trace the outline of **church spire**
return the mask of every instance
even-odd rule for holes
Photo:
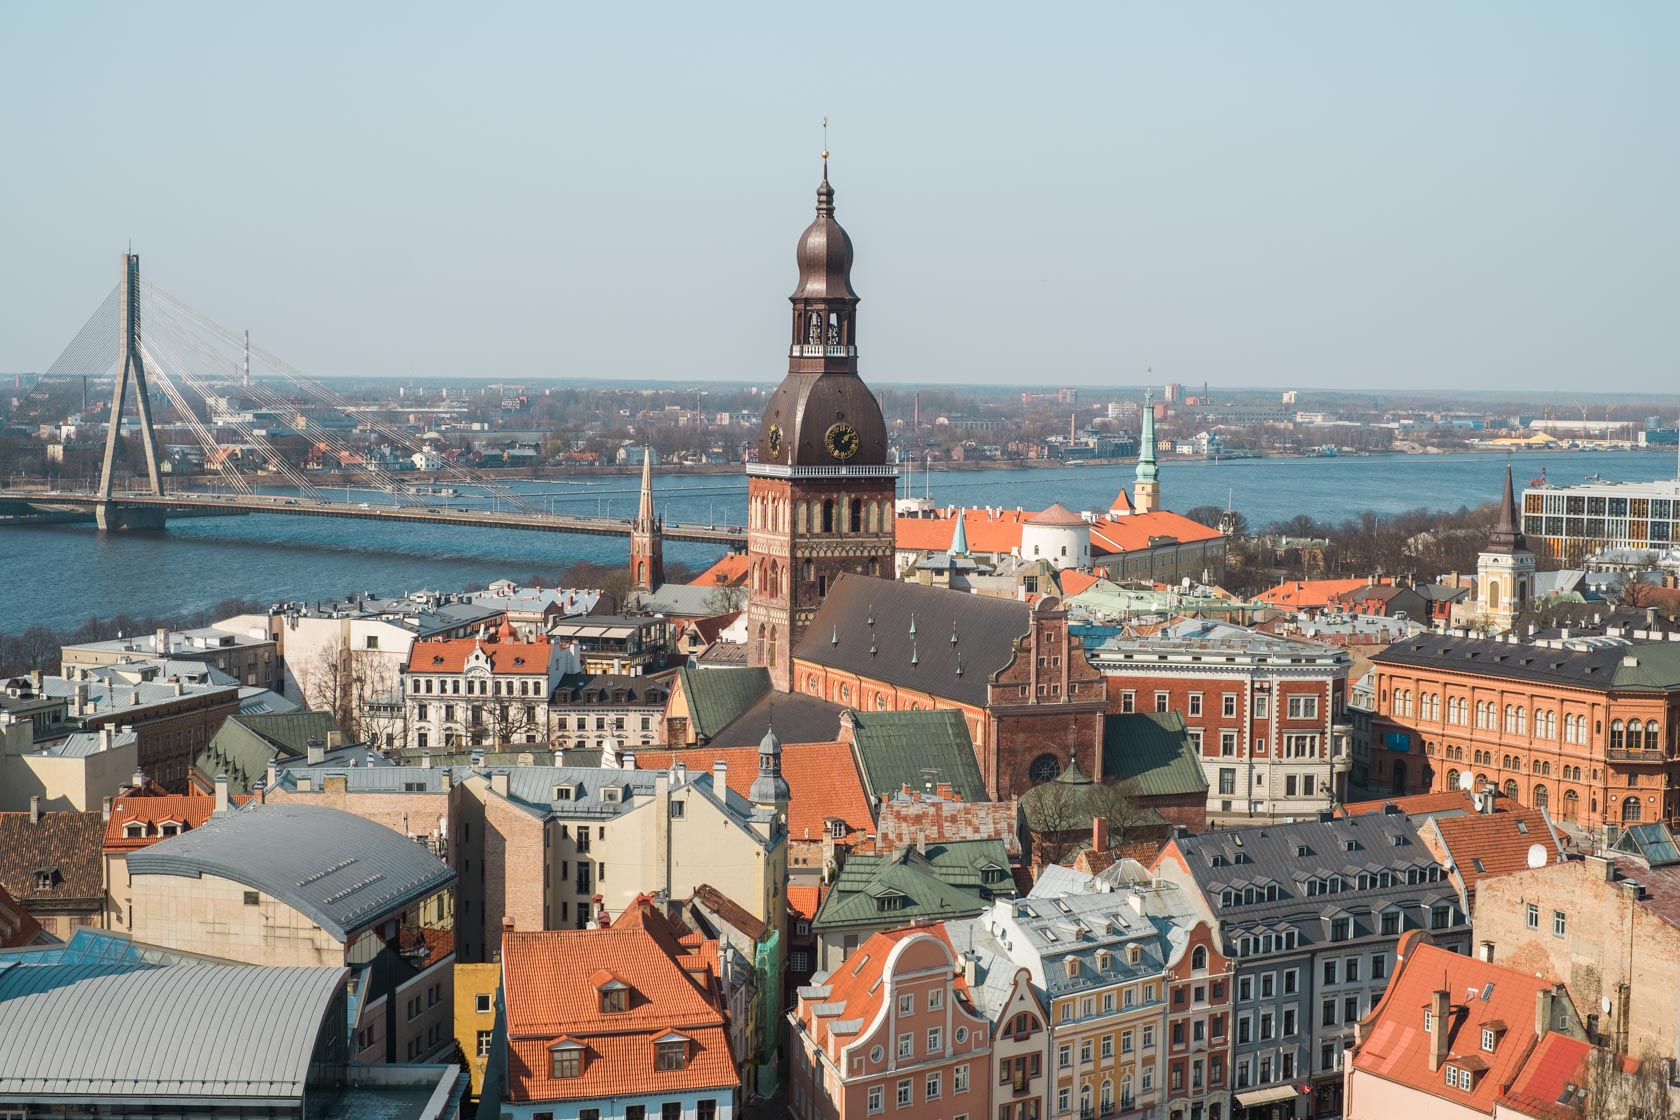
[[[1515,503],[1512,465],[1508,462],[1497,522],[1490,536],[1486,551],[1508,553],[1527,550],[1526,539],[1521,528],[1521,520]]]
[[[1140,428],[1138,461],[1136,467],[1133,506],[1137,513],[1150,513],[1159,509],[1159,489],[1152,393],[1152,387],[1146,387],[1146,391]]]
[[[662,523],[656,513],[653,498],[651,466],[653,455],[650,448],[644,444],[640,498],[637,516],[632,523],[631,538],[631,584],[638,591],[652,591],[664,582],[662,546]]]
[[[969,545],[967,540],[965,524],[966,518],[964,509],[959,509],[956,516],[952,539],[951,543],[947,551],[950,557],[966,556],[969,552]]]

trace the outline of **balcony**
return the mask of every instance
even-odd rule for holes
[[[790,347],[790,358],[856,357],[856,347],[851,345],[795,344]]]
[[[1631,750],[1623,748],[1609,748],[1605,751],[1608,761],[1637,764],[1662,765],[1674,760],[1659,750]]]

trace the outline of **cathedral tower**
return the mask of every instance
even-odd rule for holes
[[[644,455],[639,506],[636,518],[632,524],[630,570],[632,589],[640,591],[651,591],[665,582],[662,543],[662,520],[656,515],[653,501],[651,467],[652,453],[650,448],[644,446]]]
[[[1528,549],[1515,502],[1511,467],[1508,463],[1498,520],[1485,549],[1478,557],[1477,597],[1480,616],[1497,632],[1509,631],[1520,614],[1531,606],[1536,563],[1534,554]]]
[[[834,216],[834,192],[827,179],[825,151],[823,180],[817,192],[816,216],[797,246],[798,286],[792,297],[788,374],[768,400],[759,432],[757,461],[748,465],[749,663],[768,668],[775,688],[788,691],[793,650],[838,574],[847,571],[892,579],[897,465],[889,461],[887,432],[879,403],[857,374],[857,295],[851,286],[852,243]]]

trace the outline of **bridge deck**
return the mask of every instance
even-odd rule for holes
[[[110,501],[121,507],[159,509],[199,515],[228,514],[274,514],[548,532],[629,537],[632,523],[629,519],[475,509],[468,507],[375,506],[298,497],[258,495],[233,496],[182,492],[163,495],[115,493]],[[18,487],[0,491],[0,502],[17,502],[58,511],[90,514],[103,500],[81,491],[60,491]],[[741,528],[666,524],[662,532],[665,540],[745,546],[745,532]]]

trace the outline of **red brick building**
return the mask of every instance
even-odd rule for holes
[[[1091,653],[1092,663],[1106,675],[1110,712],[1183,713],[1187,733],[1202,763],[1207,780],[1207,812],[1214,817],[1303,816],[1326,808],[1337,799],[1338,745],[1347,693],[1349,657],[1342,649],[1223,623],[1190,620],[1145,637],[1114,639]]]
[[[1653,820],[1674,821],[1680,812],[1680,642],[1620,641],[1604,638],[1521,643],[1432,634],[1400,641],[1373,659],[1375,707],[1371,731],[1371,783],[1401,793],[1456,789],[1468,776],[1478,787],[1492,782],[1508,797],[1548,812],[1558,822],[1588,828]]]
[[[943,709],[963,712],[989,794],[1001,800],[1058,775],[1071,753],[1085,772],[1101,779],[1103,723],[1107,703],[1103,675],[1087,662],[1081,641],[1069,633],[1067,613],[1058,599],[1047,597],[1035,605],[847,574],[839,577],[793,657],[792,690],[864,712]]]
[[[1169,1114],[1211,1116],[1213,1103],[1226,1101],[1230,1092],[1224,1072],[1230,1067],[1230,1017],[1234,964],[1220,950],[1220,939],[1208,923],[1198,922],[1188,927],[1184,943],[1166,967],[1166,1083]]]

